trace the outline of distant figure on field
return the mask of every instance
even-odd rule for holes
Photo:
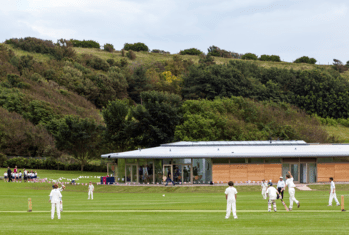
[[[289,210],[292,211],[293,206],[293,202],[297,202],[296,203],[299,209],[300,205],[300,203],[295,197],[295,185],[293,181],[294,179],[290,171],[288,171],[288,174],[286,176],[287,180],[286,181],[285,189],[286,189],[288,185],[289,189],[289,199],[290,203]]]
[[[236,188],[233,187],[234,185],[233,181],[229,181],[228,183],[229,187],[225,190],[225,193],[227,202],[227,206],[225,219],[227,219],[230,217],[231,211],[232,210],[233,215],[234,219],[236,219],[238,218],[236,214],[236,208],[237,192]]]
[[[62,195],[60,191],[58,189],[58,185],[54,183],[53,188],[49,196],[50,196],[50,198],[49,202],[51,202],[51,219],[54,219],[55,207],[57,210],[57,215],[58,219],[61,219],[60,212],[60,202],[62,199]]]
[[[12,172],[9,166],[7,172],[8,178],[8,182],[11,182],[12,180],[12,173],[11,175]]]
[[[16,173],[17,173],[17,167],[16,165],[13,172]]]
[[[332,206],[332,204],[333,198],[335,201],[337,206],[340,206],[340,204],[337,198],[335,188],[335,184],[333,180],[334,180],[333,177],[328,178],[330,179],[330,193],[329,202],[328,206]]]
[[[26,177],[28,177],[28,173],[26,169],[24,167],[23,171],[23,175],[25,183],[26,182],[28,178]]]
[[[285,198],[284,197],[284,193],[285,183],[283,180],[283,178],[281,175],[280,178],[277,184],[277,189],[279,193],[278,197],[277,198],[278,200],[281,194],[281,199]]]
[[[93,195],[94,187],[92,183],[93,182],[90,182],[88,188],[88,199],[89,201],[91,195],[91,200],[93,200]]]
[[[266,194],[268,185],[265,181],[265,179],[263,179],[261,184],[261,188],[263,199],[267,199],[267,198]]]
[[[268,204],[268,212],[271,212],[271,204],[273,204],[273,208],[275,213],[277,210],[276,203],[277,195],[279,195],[279,193],[273,186],[272,182],[269,182],[268,185],[270,187],[268,187],[266,195],[269,197]]]

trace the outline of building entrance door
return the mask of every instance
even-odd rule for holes
[[[173,169],[171,164],[164,164],[163,167],[163,180],[164,182],[167,178],[170,173],[171,178],[170,176],[171,180],[173,180]]]
[[[138,173],[137,164],[126,164],[125,167],[125,183],[134,183],[138,182]]]

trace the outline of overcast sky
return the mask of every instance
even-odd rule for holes
[[[316,58],[319,63],[324,64],[331,63],[334,58],[345,62],[349,60],[349,29],[348,0],[175,0],[19,0],[0,0],[0,43],[10,38],[34,37],[56,41],[58,38],[86,40],[93,39],[101,44],[112,43],[116,49],[120,50],[125,43],[143,42],[151,49],[159,49],[176,53],[183,49],[195,47],[207,53],[208,46],[214,45],[226,50],[242,53],[252,52],[258,55],[267,54],[279,55],[281,59],[290,62],[304,55]]]

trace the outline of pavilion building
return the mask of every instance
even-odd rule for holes
[[[115,159],[115,165],[110,169],[114,172],[117,182],[124,183],[162,184],[164,176],[171,172],[171,178],[179,184],[192,184],[225,183],[231,180],[237,183],[259,181],[263,179],[270,180],[277,182],[280,176],[285,177],[289,170],[294,177],[295,183],[329,182],[329,177],[334,177],[335,181],[349,181],[349,144],[310,144],[300,140],[292,141],[218,141],[178,142],[166,144],[157,147],[117,153],[103,154],[101,158],[110,158]]]

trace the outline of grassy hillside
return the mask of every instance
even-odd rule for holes
[[[131,122],[140,123],[145,114],[134,110],[134,106],[147,103],[141,99],[141,93],[146,91],[167,92],[177,95],[184,101],[206,99],[212,101],[217,97],[228,98],[239,96],[259,102],[289,103],[305,111],[299,119],[306,120],[308,114],[316,114],[321,117],[347,118],[349,114],[347,106],[349,71],[341,74],[333,70],[332,65],[320,65],[263,61],[244,61],[232,58],[212,57],[214,61],[199,56],[142,52],[135,52],[135,59],[131,60],[119,51],[108,52],[99,49],[58,46],[38,39],[32,39],[21,44],[0,44],[0,82],[0,102],[1,112],[12,124],[13,128],[21,129],[15,113],[22,116],[21,125],[27,125],[31,131],[30,121],[33,125],[51,125],[49,130],[54,131],[54,126],[49,123],[54,119],[60,119],[67,115],[76,115],[82,118],[92,117],[100,124],[105,124],[100,112],[103,107],[107,107],[110,101],[126,99]],[[244,116],[236,120],[228,115],[224,120],[230,120],[227,128],[223,128],[225,131],[236,125],[237,120],[246,122],[248,128],[244,131],[236,130],[246,134],[235,136],[229,133],[218,139],[256,139],[271,136],[285,138],[300,138],[307,139],[313,128],[302,128],[311,131],[301,138],[291,127],[295,126],[296,120],[287,120],[278,128],[271,123],[260,123],[251,116],[255,115],[247,110]],[[341,125],[335,126],[324,126],[327,133],[320,136],[336,136],[332,139],[322,138],[316,141],[324,142],[336,140],[340,142],[349,142],[348,128]],[[134,134],[124,138],[143,140],[148,139],[154,144],[153,138],[145,138],[146,127],[133,129]],[[168,123],[162,124],[163,117],[151,124],[158,127],[162,125],[170,128]],[[315,131],[319,129],[316,121],[309,117]],[[208,126],[210,132],[219,131],[217,125]],[[282,108],[279,115],[286,117],[290,112]],[[173,141],[175,136],[171,133],[166,141]],[[186,137],[192,139],[190,127]],[[156,111],[150,116],[154,118],[160,112]],[[13,131],[7,129],[7,137]],[[323,87],[331,87],[331,92]],[[3,131],[9,127],[1,126]],[[258,128],[258,134],[252,127]],[[311,136],[307,141],[314,141]],[[179,107],[183,108],[181,100]],[[180,121],[182,114],[178,113]],[[139,117],[133,116],[138,112]],[[41,51],[39,53],[28,51]],[[116,148],[111,144],[110,148]],[[229,107],[227,113],[231,112]]]

